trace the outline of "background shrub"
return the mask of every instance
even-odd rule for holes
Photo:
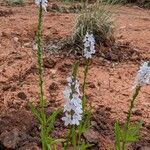
[[[150,8],[150,1],[148,0],[101,0],[101,2],[111,3],[112,4],[116,4],[120,3],[121,4],[134,3],[142,7],[145,7]]]
[[[111,14],[106,7],[98,2],[94,3],[96,4],[89,6],[91,7],[85,7],[85,8],[77,18],[75,25],[73,32],[74,31],[72,38],[73,42],[73,43],[80,44],[83,40],[86,33],[88,31],[92,32],[95,38],[97,44],[104,44],[108,45],[109,43],[113,41],[113,23],[111,19]]]
[[[9,5],[20,5],[21,6],[25,4],[25,0],[6,0],[6,3]]]

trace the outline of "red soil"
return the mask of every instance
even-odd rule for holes
[[[33,49],[35,34],[37,26],[37,7],[33,4],[22,7],[16,7],[0,6],[0,113],[0,134],[6,131],[10,131],[15,128],[27,134],[33,127],[36,121],[34,121],[30,111],[27,106],[28,100],[33,101],[36,105],[38,102],[38,78],[36,66],[36,55]],[[123,123],[128,109],[129,100],[132,94],[132,86],[138,69],[141,62],[133,61],[127,61],[120,63],[107,61],[105,62],[97,57],[95,56],[92,64],[89,69],[87,93],[88,98],[91,105],[96,112],[100,108],[104,109],[109,115],[109,117],[113,124],[114,120],[118,119]],[[115,30],[115,34],[117,41],[128,42],[140,53],[142,59],[145,60],[150,59],[150,11],[135,7],[133,8],[117,6],[119,7],[114,7],[114,18],[116,27]],[[57,107],[63,104],[63,91],[66,81],[66,77],[71,73],[71,66],[75,60],[72,55],[66,58],[64,55],[52,55],[46,51],[45,54],[45,75],[45,93],[49,105],[48,112],[50,107]],[[46,40],[54,38],[63,38],[71,34],[76,15],[75,14],[53,13],[44,13],[44,22],[43,29],[44,37]],[[133,121],[138,120],[144,120],[144,127],[142,131],[143,139],[141,145],[146,144],[150,150],[150,87],[148,86],[143,88],[136,102],[132,119]],[[83,67],[81,64],[79,71],[79,78],[82,83]],[[104,143],[105,147],[111,138],[106,139],[102,136],[101,141]],[[32,141],[39,141],[36,135],[36,140]],[[31,139],[28,142],[26,143],[30,143]],[[19,146],[23,146],[20,143]]]

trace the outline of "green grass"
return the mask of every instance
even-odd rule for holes
[[[108,9],[105,5],[102,5],[98,2],[97,2],[93,5],[92,5],[89,7],[86,6],[85,8],[77,18],[74,28],[74,32],[72,37],[73,43],[80,44],[81,44],[87,31],[91,31],[93,34],[95,38],[97,44],[108,44],[112,41],[113,37],[113,23],[111,19],[111,14]]]
[[[102,0],[102,2],[112,4],[136,4],[141,7],[150,8],[150,1],[148,0],[141,1],[137,0]]]
[[[14,6],[18,5],[16,6],[21,6],[25,5],[25,0],[6,0],[6,4]]]

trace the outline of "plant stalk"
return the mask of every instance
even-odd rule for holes
[[[82,88],[83,96],[82,98],[83,102],[83,112],[85,112],[86,102],[86,93],[85,92],[86,88],[86,84],[88,72],[89,69],[90,59],[88,59],[87,58],[86,63],[84,71],[84,79]]]
[[[44,73],[43,64],[43,57],[42,42],[42,10],[43,12],[42,7],[42,2],[40,2],[40,5],[38,19],[38,26],[37,37],[36,41],[38,46],[37,56],[38,54],[38,65],[39,81],[39,88],[40,86],[39,93],[40,104],[41,112],[41,117],[42,121],[41,126],[41,132],[42,146],[42,150],[46,150],[46,141],[45,137],[46,139],[45,135],[46,131],[45,132],[46,128],[46,116],[44,111],[45,103],[44,97],[43,82],[43,71]]]
[[[132,110],[134,106],[134,103],[138,95],[141,88],[141,86],[137,86],[134,93],[132,98],[130,102],[130,106],[128,111],[128,115],[127,116],[125,125],[124,130],[124,138],[122,144],[122,150],[126,150],[126,138],[129,127],[131,117],[132,113]]]

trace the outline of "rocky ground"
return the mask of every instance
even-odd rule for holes
[[[38,78],[36,62],[35,35],[37,24],[37,8],[33,3],[29,3],[22,7],[1,5],[0,8],[0,113],[0,150],[10,149],[23,150],[40,149],[39,136],[39,125],[32,115],[27,103],[31,101],[38,105]],[[93,109],[92,128],[86,133],[85,137],[89,142],[96,143],[94,149],[105,150],[109,147],[113,147],[114,139],[113,126],[116,119],[120,120],[123,124],[128,108],[129,100],[132,94],[132,86],[138,69],[141,62],[150,59],[150,11],[137,7],[115,6],[112,11],[114,12],[113,19],[115,23],[115,36],[117,43],[120,43],[117,49],[117,53],[111,50],[110,53],[106,53],[107,59],[102,58],[97,55],[95,55],[89,71],[88,79],[87,96],[89,100],[89,103]],[[50,45],[51,41],[55,39],[56,43],[62,39],[70,36],[72,32],[76,16],[78,15],[74,13],[69,13],[49,12],[44,14],[44,22],[43,29],[45,43],[44,58],[45,76],[44,74],[45,84],[45,92],[48,104],[45,112],[50,113],[54,108],[63,106],[63,91],[66,84],[66,77],[70,74],[72,65],[78,58],[81,62],[79,70],[79,79],[82,84],[83,66],[83,60],[81,55],[74,55],[67,50],[53,52],[49,50],[50,46],[56,47],[56,45]],[[144,120],[144,124],[141,133],[141,140],[133,145],[131,149],[138,150],[150,150],[150,87],[148,86],[143,88],[137,100],[133,113],[132,121]],[[56,122],[56,131],[51,135],[54,136],[61,137],[64,133],[64,126],[59,118]],[[100,50],[96,53],[100,53]]]

